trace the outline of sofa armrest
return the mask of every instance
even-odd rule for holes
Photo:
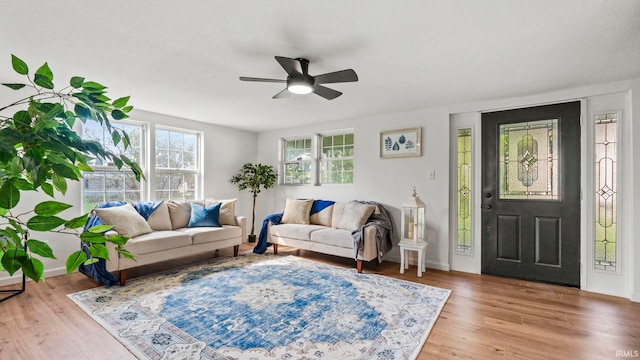
[[[119,270],[119,253],[115,249],[115,244],[106,241],[105,245],[108,251],[109,260],[106,260],[106,269],[110,272]],[[104,235],[108,236],[112,236],[118,233],[114,231],[109,231]]]
[[[242,241],[243,243],[247,242],[247,230],[246,228],[247,220],[245,216],[235,216],[237,226],[240,226],[242,231]]]

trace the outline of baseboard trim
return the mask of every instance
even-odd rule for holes
[[[8,276],[0,278],[0,286],[5,286],[17,284],[21,284],[22,280],[22,272],[18,271],[12,276]],[[66,273],[66,268],[61,267],[52,269],[48,270],[45,270],[44,276],[45,278],[63,275],[67,274]],[[26,278],[27,282],[32,282],[32,279]],[[4,275],[8,275],[7,271],[3,271]]]
[[[426,263],[426,267],[438,270],[446,271],[450,271],[450,264],[441,263],[437,262],[427,261]]]
[[[633,292],[631,295],[630,299],[632,302],[636,302],[640,303],[640,293],[638,292]]]

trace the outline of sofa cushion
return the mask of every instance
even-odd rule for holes
[[[209,206],[217,202],[221,202],[222,204],[220,208],[219,221],[221,225],[237,225],[235,215],[235,204],[237,199],[227,199],[217,200],[213,198],[207,198],[204,205]]]
[[[308,241],[311,237],[311,233],[318,230],[325,229],[326,227],[318,225],[311,225],[289,224],[281,224],[279,225],[274,225],[268,230],[271,232],[271,236],[277,236],[301,240],[306,240]]]
[[[156,231],[141,235],[130,239],[124,247],[135,255],[141,255],[185,246],[189,246],[193,243],[191,237],[187,234],[177,231]]]
[[[286,224],[309,224],[310,211],[313,203],[313,199],[286,199],[286,204],[281,223]]]
[[[219,220],[219,215],[221,203],[218,202],[210,206],[204,207],[195,203],[191,204],[191,214],[189,222],[187,227],[221,227]]]
[[[364,225],[369,217],[372,215],[376,208],[376,205],[370,205],[364,204],[354,201],[349,201],[345,206],[343,215],[340,219],[337,228],[351,231],[355,231]]]
[[[354,241],[350,231],[344,230],[342,229],[328,228],[324,228],[316,231],[314,231],[310,234],[310,238],[312,242],[352,249],[354,246]]]
[[[152,230],[147,222],[136,210],[130,203],[125,204],[125,205],[107,208],[96,208],[94,209],[102,222],[108,225],[114,225],[113,229],[121,235],[128,237],[133,237],[151,232]]]
[[[204,201],[179,202],[177,201],[170,200],[166,201],[169,211],[171,222],[172,229],[177,229],[187,227],[191,216],[191,203],[195,203],[204,206]]]
[[[177,231],[190,236],[194,245],[224,240],[232,238],[237,238],[242,236],[242,229],[237,226],[230,226],[226,225],[221,227],[198,227],[177,229]]]
[[[333,214],[334,205],[331,205],[316,213],[311,215],[309,220],[310,224],[322,225],[324,226],[331,227],[332,216]]]
[[[148,218],[147,222],[151,228],[155,231],[168,230],[172,230],[171,223],[170,215],[169,214],[169,210],[166,202],[162,202],[152,213]]]

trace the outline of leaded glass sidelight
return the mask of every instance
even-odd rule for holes
[[[464,129],[458,129],[457,134],[457,245],[456,252],[464,254],[472,254],[472,212],[471,201],[472,191],[471,187],[472,175],[472,132],[469,127]]]
[[[500,132],[499,195],[501,199],[552,200],[559,199],[557,170],[559,157],[558,148],[558,119],[550,119],[520,123],[500,125]]]
[[[596,115],[594,129],[594,160],[595,220],[595,268],[599,270],[616,271],[617,261],[617,210],[617,187],[616,182],[617,160],[617,113]]]

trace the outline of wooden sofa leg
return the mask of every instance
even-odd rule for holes
[[[124,286],[126,282],[127,276],[127,269],[124,269],[119,271],[119,282],[120,286]]]
[[[358,273],[362,273],[363,263],[363,261],[359,259],[357,261],[357,271]]]
[[[272,244],[274,255],[277,255],[278,251],[278,244]]]
[[[234,257],[237,257],[239,252],[239,245],[235,245],[234,248]]]

